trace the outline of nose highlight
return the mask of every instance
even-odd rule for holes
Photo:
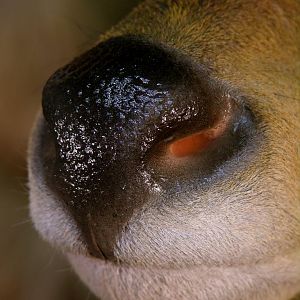
[[[43,92],[43,111],[49,132],[49,136],[56,149],[47,160],[47,182],[72,213],[85,235],[91,251],[95,256],[100,248],[104,256],[113,259],[113,249],[115,240],[132,215],[151,195],[151,191],[143,179],[145,160],[145,155],[154,145],[179,128],[186,126],[194,131],[211,127],[226,108],[223,93],[216,88],[210,90],[207,73],[194,66],[187,58],[165,48],[136,37],[117,37],[102,43],[76,59],[71,64],[55,73],[48,81]]]
[[[129,39],[119,38],[99,45],[76,60],[66,68],[57,72],[48,82],[44,90],[43,99],[43,109],[45,118],[55,138],[58,151],[58,159],[64,164],[68,165],[68,170],[82,170],[83,162],[72,164],[80,158],[84,159],[96,156],[103,161],[98,166],[95,161],[90,159],[90,163],[95,162],[96,167],[92,173],[99,173],[108,167],[116,158],[116,154],[126,156],[126,152],[135,152],[135,148],[147,147],[147,141],[151,140],[151,133],[148,127],[149,136],[142,136],[137,129],[152,123],[156,125],[161,114],[174,106],[175,102],[170,92],[170,86],[175,86],[184,74],[165,51],[148,44]],[[80,175],[76,182],[82,180],[84,176]],[[176,110],[183,110],[183,105]]]

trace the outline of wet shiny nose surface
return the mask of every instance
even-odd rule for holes
[[[205,154],[209,159],[202,162],[202,173],[213,170],[220,160],[227,158],[242,144],[246,134],[244,129],[249,125],[248,116],[241,118],[242,113],[235,105],[221,87],[212,84],[206,72],[183,56],[151,43],[135,37],[118,37],[100,44],[54,74],[45,86],[43,94],[43,111],[47,126],[47,136],[45,140],[43,157],[47,182],[52,189],[64,203],[74,217],[83,233],[92,255],[114,260],[113,250],[117,236],[124,229],[131,216],[155,193],[163,193],[171,187],[174,174],[170,174],[167,166],[164,170],[164,161],[173,161],[164,150],[171,141],[212,127],[226,116],[236,128],[226,138],[224,151],[215,151],[215,155]],[[162,179],[162,188],[156,188]],[[192,167],[195,174],[199,168]],[[182,151],[186,153],[196,153],[192,151]],[[179,177],[184,175],[179,171]]]

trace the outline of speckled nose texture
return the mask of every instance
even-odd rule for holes
[[[179,131],[182,135],[211,126],[220,115],[225,108],[224,92],[221,87],[212,83],[204,70],[190,62],[188,58],[165,48],[137,37],[125,36],[105,41],[76,59],[69,65],[55,73],[48,81],[43,92],[43,111],[47,127],[47,131],[43,145],[43,158],[47,183],[63,202],[71,213],[82,231],[92,255],[114,260],[114,247],[118,234],[126,228],[126,224],[132,215],[139,209],[156,193],[163,193],[170,190],[176,176],[165,171],[163,167],[156,171],[156,163],[161,153],[158,146],[172,138]],[[213,169],[220,160],[228,157],[235,147],[228,146],[222,153],[211,154],[205,169]],[[228,135],[227,144],[241,144],[234,141],[244,139],[243,129]],[[192,180],[199,178],[198,167],[191,172],[187,172]]]

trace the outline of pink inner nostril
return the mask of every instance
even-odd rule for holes
[[[195,155],[208,147],[213,141],[222,136],[226,129],[230,118],[231,112],[231,106],[228,102],[228,108],[224,112],[224,113],[219,119],[216,123],[214,127],[208,129],[204,129],[196,133],[192,134],[188,136],[175,141],[170,144],[168,148],[170,153],[174,156],[178,158]]]

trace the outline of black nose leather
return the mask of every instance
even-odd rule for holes
[[[64,203],[73,215],[87,240],[91,254],[114,259],[114,248],[117,237],[126,226],[129,219],[151,196],[155,189],[155,181],[147,168],[147,155],[156,144],[165,139],[177,128],[188,124],[194,128],[205,128],[213,124],[219,112],[224,108],[223,91],[215,87],[211,88],[206,72],[190,63],[188,59],[165,48],[135,37],[118,37],[100,44],[54,74],[46,84],[43,94],[43,110],[48,129],[48,136],[45,142],[44,151],[45,172],[48,184]]]

